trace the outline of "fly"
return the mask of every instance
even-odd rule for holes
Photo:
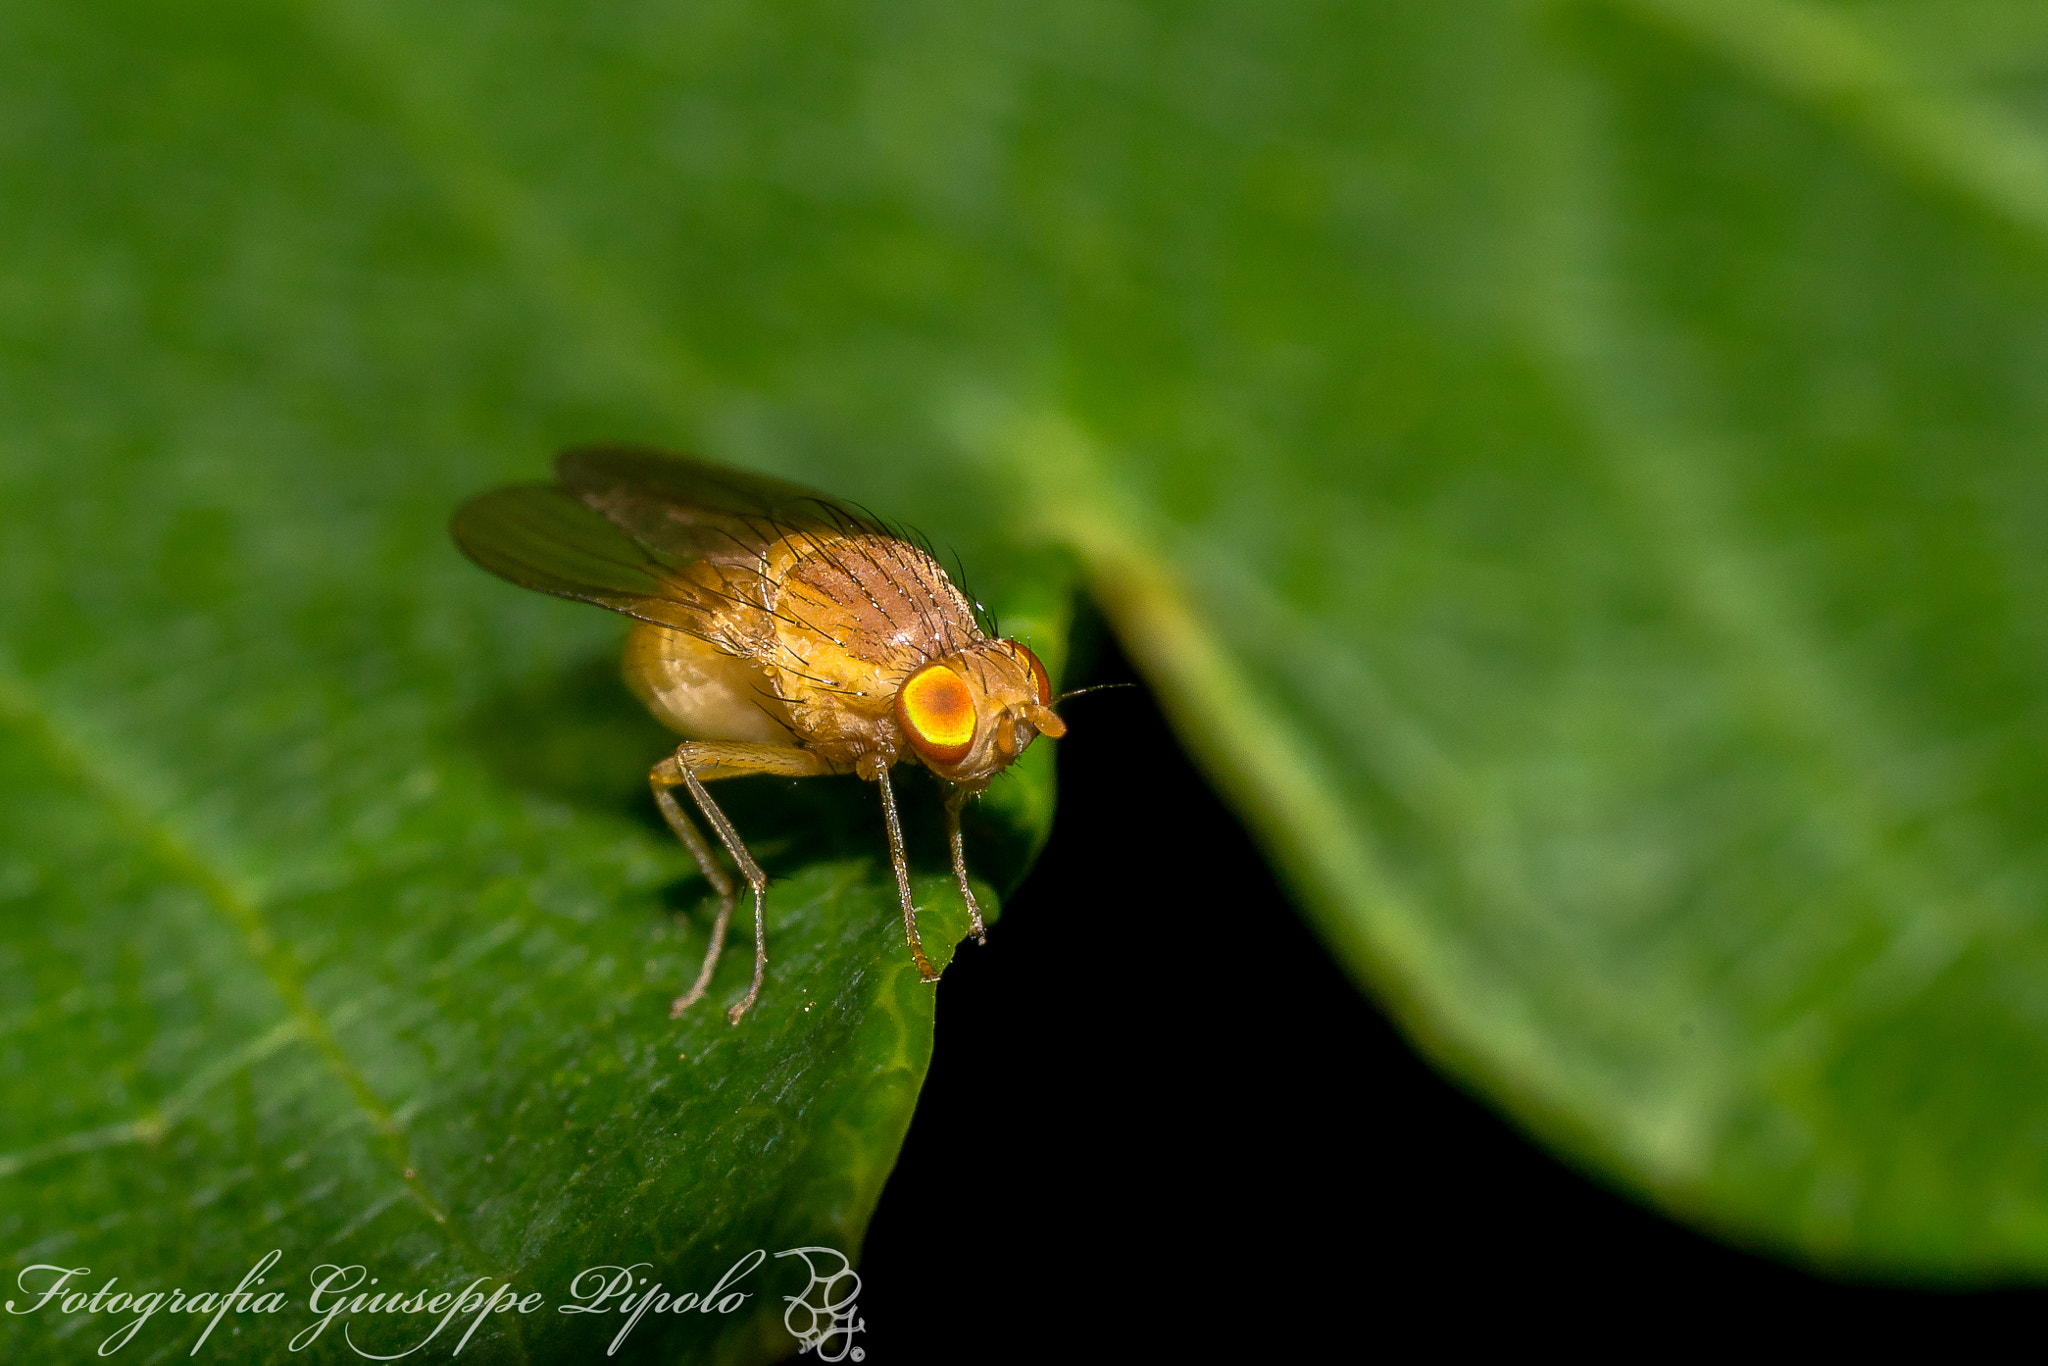
[[[555,460],[555,481],[487,491],[457,510],[451,528],[456,543],[478,565],[521,586],[606,607],[634,618],[622,655],[624,680],[654,715],[685,739],[649,772],[653,795],[667,823],[719,897],[719,908],[697,980],[670,1008],[673,1019],[707,994],[735,905],[736,886],[676,796],[685,789],[752,891],[756,954],[751,986],[727,1016],[735,1025],[758,998],[765,974],[765,876],[706,787],[717,779],[754,773],[791,778],[850,772],[878,785],[909,950],[924,981],[938,978],[921,945],[890,769],[900,762],[920,762],[943,782],[952,867],[977,940],[985,942],[984,923],[967,877],[960,810],[1039,735],[1064,735],[1042,662],[1020,641],[993,637],[932,555],[868,517],[802,488],[680,457],[627,447],[568,450]]]

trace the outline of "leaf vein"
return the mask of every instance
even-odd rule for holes
[[[287,1020],[220,1064],[196,1074],[151,1117],[73,1134],[0,1159],[0,1176],[11,1175],[33,1161],[156,1138],[211,1085],[297,1037],[307,1041],[341,1082],[368,1124],[385,1161],[397,1170],[413,1198],[456,1249],[482,1266],[490,1262],[419,1176],[401,1126],[309,1000],[298,968],[269,930],[254,899],[237,888],[227,875],[200,856],[167,819],[132,800],[109,775],[113,767],[95,761],[86,745],[62,727],[56,714],[18,675],[0,671],[0,721],[9,722],[42,750],[47,762],[110,811],[122,827],[161,864],[198,890],[233,929],[285,1007]]]

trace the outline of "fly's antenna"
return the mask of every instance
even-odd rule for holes
[[[1110,682],[1069,690],[1054,697],[1051,704],[1055,706],[1071,698],[1090,693],[1115,689],[1136,688],[1140,685],[1133,682]]]

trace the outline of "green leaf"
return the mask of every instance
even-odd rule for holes
[[[673,745],[616,678],[620,617],[516,591],[462,561],[445,530],[459,500],[493,483],[542,475],[553,446],[598,433],[682,439],[657,402],[591,388],[587,356],[489,246],[468,235],[329,38],[268,6],[188,15],[142,8],[0,17],[0,80],[10,133],[0,163],[0,671],[0,1233],[10,1282],[32,1264],[87,1268],[80,1289],[229,1291],[273,1248],[280,1313],[227,1315],[204,1349],[224,1360],[345,1360],[412,1347],[436,1315],[343,1319],[295,1353],[318,1266],[362,1264],[385,1291],[458,1291],[480,1276],[546,1297],[536,1312],[494,1314],[463,1350],[463,1360],[601,1359],[621,1320],[559,1314],[585,1267],[645,1262],[671,1291],[706,1292],[750,1251],[826,1245],[856,1255],[930,1059],[934,994],[910,966],[873,787],[853,780],[724,784],[724,804],[772,876],[766,993],[738,1029],[721,1014],[752,970],[744,910],[709,1003],[671,1024],[667,1003],[693,978],[714,904],[646,792],[647,767]],[[627,1338],[628,1357],[770,1359],[795,1351],[780,1299],[805,1283],[786,1259],[746,1276],[738,1312],[650,1314]],[[1015,884],[1051,826],[1052,755],[1039,745],[969,813],[972,866],[1000,888]],[[1059,670],[1072,570],[1013,549],[986,573],[975,545],[964,557],[989,604]],[[900,778],[928,949],[942,966],[966,929],[931,783]],[[0,1358],[91,1358],[134,1314],[26,1312],[48,1271],[8,1286]],[[784,464],[953,538],[956,498],[902,499],[859,466],[789,455]],[[122,1352],[155,1361],[190,1351],[209,1317],[161,1311]],[[466,1313],[423,1356],[455,1347]]]
[[[605,678],[615,623],[484,580],[447,550],[440,522],[463,494],[537,472],[554,446],[611,437],[671,444],[820,485],[931,531],[1040,648],[1063,635],[1064,552],[1337,953],[1431,1053],[1576,1162],[1727,1236],[1842,1269],[1953,1279],[2040,1275],[2048,1263],[2043,840],[2048,387],[2048,30],[2033,7],[1900,0],[1322,5],[563,6],[315,0],[302,7],[91,4],[0,16],[0,1009],[0,1223],[17,1263],[64,1260],[138,1284],[228,1284],[271,1245],[295,1279],[320,1260],[376,1261],[411,1286],[511,1273],[557,1297],[579,1264],[647,1259],[709,1284],[728,1250],[788,1237],[857,1243],[925,1066],[931,998],[909,987],[865,793],[767,787],[738,802],[777,874],[769,1000],[741,1031],[663,1018],[701,933],[669,928],[702,895],[640,796],[655,734]],[[1044,753],[980,831],[998,882],[1018,875],[1050,820]],[[548,1360],[574,1328],[541,1314],[494,1323],[491,1351]],[[10,1356],[96,1343],[9,1318]],[[786,1348],[769,1313],[720,1350]]]

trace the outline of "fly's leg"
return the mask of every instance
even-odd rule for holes
[[[977,900],[971,888],[964,858],[964,845],[961,831],[960,814],[967,800],[975,795],[975,791],[963,785],[955,785],[948,796],[945,806],[952,864],[957,883],[969,914],[972,932],[978,944],[986,945],[986,930]]]
[[[670,1008],[670,1018],[675,1019],[707,993],[712,975],[723,948],[735,900],[733,881],[719,864],[694,824],[676,801],[672,784],[665,784],[663,769],[675,765],[672,756],[650,773],[650,784],[664,819],[694,860],[705,878],[719,896],[719,909],[712,928],[709,944],[696,980],[687,992],[673,1001]]]
[[[766,878],[690,766],[686,744],[651,770],[650,781],[664,817],[720,897],[720,907],[696,981],[688,991],[672,1003],[669,1016],[673,1019],[708,993],[710,981],[723,948],[734,903],[734,886],[674,797],[674,787],[685,786],[734,859],[753,894],[756,925],[756,966],[752,985],[745,1000],[728,1014],[734,1025],[758,995],[765,967],[764,898]]]
[[[922,980],[935,983],[940,977],[923,950],[916,922],[916,912],[910,887],[907,860],[897,807],[887,770],[888,765],[877,756],[867,756],[858,768],[861,776],[877,783],[881,794],[893,868],[898,888],[907,940]]]
[[[674,797],[674,787],[686,788],[738,867],[753,895],[755,930],[755,963],[751,985],[744,999],[728,1011],[729,1022],[735,1025],[758,998],[765,974],[765,875],[703,784],[705,780],[751,773],[766,773],[792,777],[812,776],[827,771],[820,758],[809,751],[790,746],[720,742],[687,742],[651,770],[650,781],[663,816],[721,897],[721,906],[698,977],[692,988],[670,1006],[673,1019],[705,995],[723,946],[734,902],[734,886]]]

